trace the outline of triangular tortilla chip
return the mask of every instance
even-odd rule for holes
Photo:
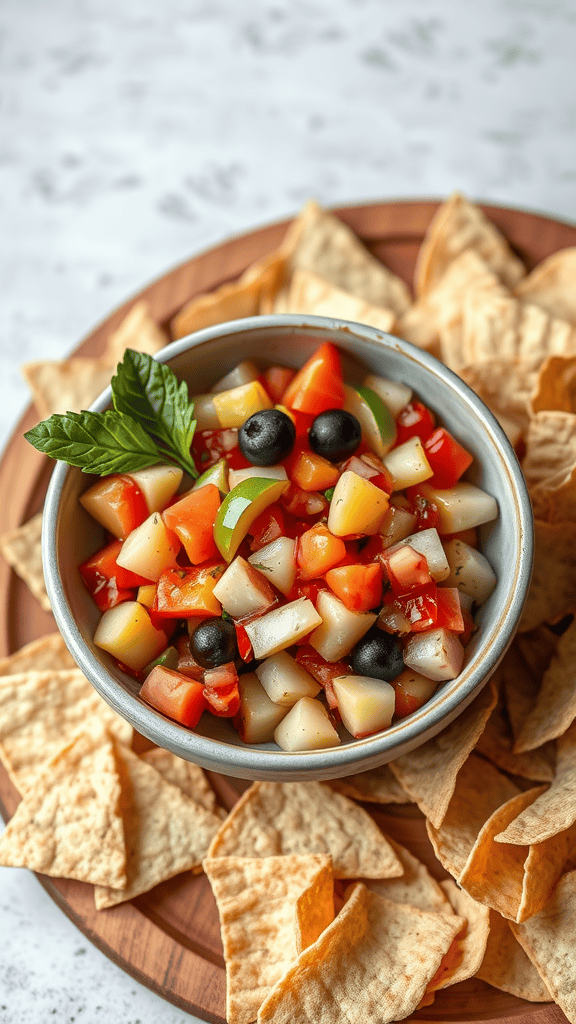
[[[404,870],[404,874],[400,878],[378,879],[369,879],[364,882],[370,890],[393,902],[405,903],[425,911],[450,913],[450,902],[442,890],[439,884],[432,876],[424,864],[408,850],[400,844],[390,839],[391,844]]]
[[[418,296],[426,293],[446,271],[451,262],[464,251],[472,248],[505,283],[512,288],[525,274],[524,265],[512,252],[507,242],[498,230],[486,217],[481,210],[458,193],[454,193],[448,200],[441,205],[430,224],[419,251],[415,273],[415,291]]]
[[[131,726],[116,714],[96,692],[81,672],[76,669],[21,673],[0,678],[0,755],[14,784],[22,794],[30,787],[47,760],[51,758],[81,730],[92,732],[99,729],[102,722],[123,742],[130,743],[133,731]]]
[[[222,818],[227,817],[227,812],[218,806],[215,792],[210,785],[202,769],[195,764],[179,757],[169,751],[158,746],[140,755],[141,759],[156,769],[165,780],[178,787],[183,793],[208,810]]]
[[[249,1024],[256,1019],[258,1009],[273,988],[299,956],[294,917],[299,905],[301,930],[307,932],[305,948],[313,943],[334,918],[333,881],[331,861],[329,857],[308,855],[256,859],[233,857],[206,859],[203,866],[212,886],[219,912],[226,970],[226,1019],[229,1024]],[[307,906],[308,920],[302,920],[303,903],[298,900],[311,887],[324,912],[318,917],[312,904]]]
[[[114,368],[106,358],[74,357],[60,361],[39,361],[26,364],[21,367],[22,373],[32,392],[34,402],[40,419],[45,419],[54,414],[64,414],[70,411],[77,412],[90,407],[95,400],[110,383]]]
[[[454,912],[466,921],[466,925],[455,939],[457,946],[458,956],[451,968],[438,987],[444,988],[474,976],[482,963],[487,944],[490,924],[490,910],[471,898],[467,892],[459,887],[452,879],[440,882],[442,890],[448,898]]]
[[[546,626],[540,626],[534,630],[523,634],[517,634],[500,668],[507,714],[514,739],[518,738],[526,720],[535,705],[541,685],[542,678],[557,648],[559,637]],[[550,744],[554,751],[553,762],[555,764],[556,753],[555,744]],[[545,779],[537,781],[549,781]]]
[[[66,646],[60,633],[53,633],[32,641],[12,654],[0,659],[0,676],[4,676],[31,671],[75,669],[76,665]]]
[[[573,522],[551,524],[535,519],[534,523],[535,539],[535,550],[533,571],[531,584],[519,627],[520,631],[529,631],[546,622],[555,622],[576,610],[576,530]]]
[[[522,999],[535,1002],[548,1002],[552,998],[540,976],[512,932],[511,924],[495,911],[490,910],[490,930],[483,962],[475,976],[494,987]]]
[[[520,436],[526,432],[530,421],[529,403],[535,379],[535,372],[532,365],[529,361],[517,358],[505,359],[494,358],[487,361],[480,361],[460,367],[458,373],[488,407],[498,419],[510,438],[510,422],[516,427],[516,436],[511,438],[515,445]]]
[[[413,799],[402,789],[387,764],[382,767],[342,778],[333,780],[328,783],[331,788],[352,799],[381,804],[404,804],[411,803]]]
[[[572,871],[561,878],[552,899],[537,915],[520,925],[513,925],[512,930],[537,970],[555,1002],[560,1006],[570,1022],[576,1021],[576,958],[574,954],[576,943],[576,871]]]
[[[526,452],[522,465],[532,502],[535,516],[549,522],[576,522],[576,415],[558,411],[542,411],[531,418],[526,436]]]
[[[497,699],[497,691],[491,680],[464,712],[440,733],[419,747],[390,763],[390,768],[403,788],[409,793],[420,809],[435,827],[440,827],[448,808],[456,783],[458,773],[474,747],[484,728]]]
[[[555,410],[570,413],[576,413],[576,356],[551,356],[543,363],[534,386],[530,401],[531,409],[533,414],[547,410]]]
[[[122,803],[127,855],[126,869],[127,885],[123,890],[107,886],[98,886],[95,891],[95,901],[97,909],[113,906],[148,891],[161,882],[185,871],[199,869],[220,823],[220,819],[182,793],[180,789],[165,781],[159,773],[126,747],[118,747],[117,752],[121,768]]]
[[[544,359],[553,354],[562,355],[576,354],[576,327],[561,319],[552,317],[540,307],[521,302],[514,297],[497,290],[483,290],[479,288],[470,288],[466,295],[463,307],[462,328],[462,346],[465,362],[490,361],[494,359],[519,359],[529,364],[535,372]]]
[[[358,882],[351,889],[346,903],[334,921],[313,945],[305,950],[261,1006],[258,1016],[258,1024],[334,1024],[335,1020],[376,1022],[382,1024],[403,1019],[418,1007],[462,923],[462,919],[453,914],[430,914],[412,907],[382,899]]]
[[[393,330],[397,318],[393,311],[373,304],[337,287],[333,283],[310,271],[302,270],[294,270],[285,294],[285,313],[306,314],[333,317],[365,324],[387,333]]]
[[[402,867],[391,846],[369,815],[355,803],[318,782],[296,783],[256,782],[244,793],[222,825],[209,850],[208,857],[230,856],[261,857],[292,854],[324,854],[332,856],[335,878],[376,877],[396,877],[402,875]]]
[[[560,638],[557,648],[544,675],[536,700],[517,737],[514,750],[520,752],[529,751],[539,747],[544,743],[562,736],[576,717],[576,620],[574,620]]]
[[[476,751],[489,760],[502,771],[536,782],[550,782],[554,777],[556,753],[554,744],[549,743],[529,753],[515,753],[513,749],[514,739],[506,713],[503,695],[494,709],[476,745]]]
[[[45,586],[41,550],[42,512],[38,512],[31,519],[0,537],[0,550],[6,561],[27,585],[33,595],[37,599],[44,610],[50,612],[51,606]]]
[[[140,300],[134,304],[118,327],[108,338],[103,358],[115,369],[118,363],[122,361],[127,348],[155,356],[168,342],[168,337],[151,317],[148,304],[145,300]]]
[[[576,722],[557,741],[557,761],[556,774],[550,787],[512,821],[505,830],[494,837],[497,841],[515,844],[530,844],[541,843],[560,832],[568,829],[576,822]]]
[[[515,294],[522,299],[540,306],[551,314],[562,318],[576,325],[576,293],[575,289],[576,273],[576,247],[570,247],[554,253],[535,267],[527,276],[516,285]]]
[[[120,888],[126,884],[126,851],[122,818],[120,812],[121,787],[112,741],[102,732],[94,734],[82,733],[47,763],[19,805],[0,840],[0,864],[25,867],[51,876],[74,879],[95,884],[110,884]]]

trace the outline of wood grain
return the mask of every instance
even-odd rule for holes
[[[128,973],[182,1009],[215,1024],[225,1024],[225,977],[216,906],[205,876],[180,875],[130,903],[96,913],[90,885],[39,876],[40,883],[85,936]],[[224,242],[168,272],[116,310],[80,343],[75,353],[94,356],[103,350],[107,338],[137,300],[145,298],[156,321],[164,326],[187,300],[236,277],[255,259],[274,249],[283,237],[287,221]],[[389,267],[410,284],[418,248],[438,202],[399,202],[348,207],[335,211]],[[440,993],[434,1004],[417,1015],[420,1020],[452,1022],[517,1020],[517,1024],[560,1024],[567,1019],[553,1004],[533,1005],[500,992],[479,981],[471,980]],[[0,485],[4,498],[0,511],[1,533],[27,520],[42,505],[52,465],[29,446],[21,435],[39,419],[30,406],[15,428],[0,464]],[[530,213],[498,207],[483,207],[488,216],[499,226],[529,268],[560,248],[576,245],[576,227]],[[2,560],[0,564],[0,656],[13,652],[30,640],[54,630],[53,617],[43,612],[25,587]],[[373,813],[382,828],[424,860],[438,878],[445,876],[429,845],[421,815],[412,807],[394,807]],[[0,810],[5,821],[13,814],[20,797],[0,767]],[[219,776],[210,776],[224,806],[231,807],[245,784]]]

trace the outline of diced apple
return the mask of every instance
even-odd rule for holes
[[[404,661],[406,665],[430,679],[438,681],[450,680],[456,678],[461,670],[464,657],[464,649],[457,636],[442,628],[416,634],[408,640],[404,653]]]
[[[201,394],[193,397],[192,401],[194,406],[194,415],[197,425],[195,429],[199,431],[210,430],[216,430],[220,429],[220,421],[218,417],[214,403],[214,396],[211,394]]]
[[[319,701],[309,697],[302,697],[292,708],[277,727],[274,734],[275,741],[284,751],[300,751],[324,749],[340,745],[340,739],[329,717],[327,710]]]
[[[467,595],[479,605],[483,604],[490,596],[497,582],[496,577],[488,561],[481,552],[458,539],[453,539],[444,546],[449,567],[449,574],[445,579],[445,585],[456,588],[463,594]]]
[[[418,436],[414,436],[396,448],[392,449],[383,459],[384,464],[392,477],[395,491],[419,484],[433,476],[433,471],[426,456],[421,440]]]
[[[414,712],[424,705],[432,696],[437,688],[437,682],[406,667],[392,682],[396,697],[395,708],[396,717],[403,717]]]
[[[219,422],[220,428],[239,428],[253,414],[264,409],[272,408],[273,404],[262,384],[257,380],[214,395],[213,402]]]
[[[397,593],[401,594],[418,587],[425,586],[432,582],[425,556],[404,542],[393,549],[386,549],[380,556],[386,573],[393,589]]]
[[[397,633],[401,635],[408,634],[411,630],[411,624],[403,613],[392,605],[384,605],[381,610],[378,616],[378,626],[388,633]]]
[[[286,596],[292,589],[296,576],[296,556],[295,552],[296,546],[294,539],[281,536],[259,550],[249,557],[248,561],[260,572],[282,593]]]
[[[269,656],[294,644],[317,626],[322,621],[312,602],[306,598],[300,598],[270,612],[251,622],[247,623],[244,627],[252,645],[254,657],[260,659]]]
[[[137,601],[150,609],[153,605],[156,594],[156,584],[151,584],[149,585],[141,585],[138,590],[137,595]]]
[[[426,499],[436,505],[439,514],[438,533],[443,534],[457,533],[480,525],[498,517],[498,506],[496,501],[493,497],[471,483],[461,482],[449,489],[435,489],[428,485],[421,487],[421,493]]]
[[[259,371],[253,362],[246,360],[241,362],[215,384],[211,389],[211,393],[220,393],[252,382],[258,380],[259,376]]]
[[[433,580],[437,582],[445,580],[450,572],[448,561],[438,533],[436,529],[432,528],[409,535],[402,543],[408,545],[425,557],[427,562],[430,575]],[[387,548],[387,554],[394,552],[400,545]]]
[[[338,661],[345,657],[374,623],[377,617],[375,613],[359,613],[353,612],[346,608],[342,601],[329,591],[321,591],[318,596],[317,603],[318,611],[322,621],[309,640],[310,645],[327,661]]]
[[[240,709],[234,720],[234,724],[242,740],[246,743],[252,744],[270,742],[274,739],[274,733],[276,728],[288,712],[288,708],[272,702],[266,693],[255,673],[250,672],[239,676]]]
[[[275,595],[270,585],[263,575],[259,572],[242,557],[237,556],[229,565],[214,587],[213,594],[221,604],[223,609],[234,619],[239,619],[265,609],[275,603]]]
[[[270,504],[274,503],[289,486],[288,481],[280,480],[270,480],[258,477],[251,477],[240,483],[228,493],[221,504],[215,519],[213,533],[215,543],[226,561],[230,562],[253,522]]]
[[[271,700],[276,703],[291,707],[303,697],[315,697],[319,692],[321,688],[319,684],[302,665],[298,664],[293,657],[285,651],[281,651],[264,660],[256,669],[256,674]]]
[[[138,485],[145,499],[150,514],[164,509],[169,501],[176,493],[181,483],[183,476],[183,470],[178,467],[167,465],[158,465],[128,474]]]
[[[362,438],[372,452],[381,458],[389,451],[396,439],[396,423],[387,405],[377,393],[364,385],[355,388],[344,385],[345,396],[344,409],[354,415],[359,421],[362,431]]]
[[[395,693],[393,687],[385,681],[364,676],[347,675],[334,678],[332,682],[343,724],[355,738],[369,735],[388,727],[391,723],[395,707]]]
[[[223,458],[203,473],[196,481],[191,490],[197,490],[208,484],[214,484],[222,494],[227,494],[230,489],[229,482],[229,469],[227,459]]]
[[[388,498],[385,492],[366,479],[351,471],[345,471],[336,484],[330,506],[327,527],[334,536],[343,537],[352,534],[372,535],[378,532],[388,508]]]
[[[403,540],[411,534],[416,524],[416,517],[406,509],[398,507],[394,505],[390,505],[385,515],[379,531],[383,539],[383,545],[387,548],[392,546]]]
[[[229,470],[229,486],[231,490],[245,480],[253,477],[257,477],[263,479],[280,480],[287,481],[288,477],[285,467],[280,466],[252,466],[239,470]]]
[[[166,647],[166,635],[164,631],[155,628],[146,609],[140,602],[126,601],[104,612],[98,624],[94,637],[94,643],[132,670],[139,671],[160,654]]]
[[[157,582],[163,572],[167,569],[176,566],[176,558],[181,546],[180,542],[174,533],[167,529],[160,513],[155,512],[129,535],[124,542],[117,558],[118,565],[130,570],[153,582]]]
[[[93,518],[118,539],[123,540],[147,518],[148,510],[144,496],[136,483],[127,475],[113,474],[101,479],[80,495],[80,503]]]
[[[375,392],[382,400],[396,419],[400,411],[411,401],[413,393],[409,387],[402,383],[374,375],[368,374],[363,382],[364,386]]]

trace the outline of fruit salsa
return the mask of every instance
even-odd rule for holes
[[[459,675],[474,624],[473,611],[489,597],[497,579],[478,546],[477,527],[498,515],[496,500],[463,478],[473,458],[405,384],[369,374],[359,387],[344,383],[337,347],[325,342],[299,371],[276,365],[261,372],[252,362],[242,362],[206,394],[194,397],[196,428],[190,455],[203,473],[184,491],[184,469],[167,463],[105,476],[81,495],[82,506],[111,534],[111,539],[79,568],[85,584],[102,613],[93,641],[142,682],[140,696],[163,714],[193,729],[204,712],[231,718],[242,740],[249,744],[274,741],[285,751],[317,749],[339,745],[344,728],[353,738],[373,734],[420,708],[443,682]]]

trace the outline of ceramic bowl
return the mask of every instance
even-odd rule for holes
[[[453,373],[432,356],[399,339],[369,327],[328,318],[292,315],[255,317],[207,328],[167,346],[157,357],[188,383],[191,394],[209,390],[213,383],[243,359],[253,359],[263,366],[277,363],[299,367],[324,340],[334,342],[341,351],[345,379],[352,384],[370,372],[404,382],[436,412],[441,423],[473,454],[475,462],[469,478],[498,500],[499,518],[481,529],[481,548],[497,574],[497,587],[476,615],[478,629],[467,647],[463,670],[457,678],[440,685],[432,699],[415,713],[380,733],[321,751],[286,753],[273,744],[244,745],[230,722],[205,713],[195,731],[189,730],[166,718],[139,698],[139,684],[92,642],[99,614],[83,584],[77,567],[103,543],[103,534],[79,504],[78,497],[94,479],[60,462],[54,470],[45,503],[43,553],[46,582],[57,624],[76,662],[103,698],[141,734],[177,755],[225,775],[249,779],[318,780],[341,777],[380,766],[428,740],[459,715],[483,687],[507,649],[516,628],[529,586],[533,548],[533,529],[530,503],[516,455],[497,421],[475,394]],[[108,388],[91,408],[103,411],[112,399]]]

